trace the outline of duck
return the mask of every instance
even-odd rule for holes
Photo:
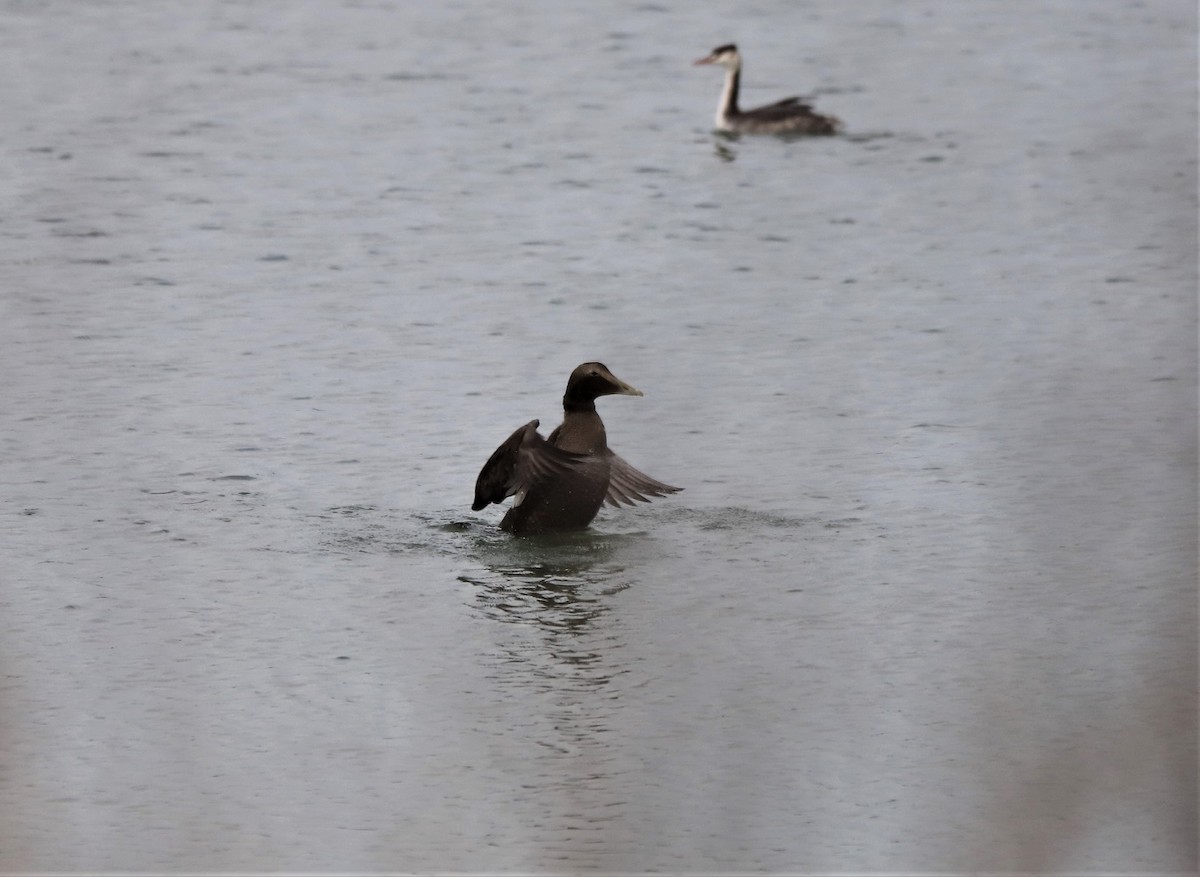
[[[541,421],[535,419],[518,428],[493,452],[476,478],[473,511],[514,498],[499,527],[515,535],[522,535],[581,530],[587,528],[605,502],[618,508],[622,503],[630,505],[683,490],[656,480],[636,469],[608,447],[605,427],[595,407],[596,398],[607,395],[644,396],[642,392],[615,376],[603,363],[587,361],[574,369],[569,377],[563,399],[563,422],[545,438],[537,431]]]
[[[735,43],[716,47],[709,55],[694,62],[694,66],[705,65],[716,65],[726,69],[726,78],[715,119],[717,130],[730,133],[775,134],[802,136],[834,135],[840,132],[842,125],[837,118],[816,113],[809,103],[798,97],[789,97],[771,104],[748,110],[740,110],[738,103],[742,59]]]

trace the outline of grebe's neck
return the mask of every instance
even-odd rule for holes
[[[727,70],[725,82],[718,108],[717,119],[718,127],[722,127],[726,119],[739,113],[738,103],[740,79],[740,63]]]

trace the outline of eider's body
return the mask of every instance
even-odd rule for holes
[[[595,399],[602,395],[617,394],[641,396],[641,392],[615,377],[603,364],[593,362],[580,365],[572,372],[563,398],[564,420],[546,439],[537,432],[539,420],[533,420],[518,429],[488,458],[477,479],[472,509],[477,511],[512,496],[515,500],[500,523],[501,528],[518,535],[585,529],[606,501],[615,506],[621,503],[648,502],[650,496],[661,496],[681,490],[658,481],[635,469],[608,448],[604,425],[595,408]]]
[[[740,110],[738,103],[742,59],[735,45],[727,44],[714,49],[710,55],[696,61],[696,65],[714,64],[726,69],[726,78],[715,119],[717,129],[724,132],[802,136],[834,135],[840,131],[841,123],[837,118],[816,113],[809,104],[798,97],[790,97],[774,103],[750,110]]]

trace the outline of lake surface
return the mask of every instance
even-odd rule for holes
[[[0,342],[0,871],[614,872],[1191,872],[1197,867],[1196,10],[1193,2],[628,3],[167,2],[6,4],[0,14],[6,117]],[[600,400],[612,446],[635,466],[686,491],[633,510],[605,510],[586,533],[514,540],[496,529],[501,510],[469,511],[478,467],[513,429],[536,416],[552,429],[570,369],[595,358],[646,394]],[[743,47],[746,106],[804,92],[846,124],[845,137],[802,141],[712,135],[721,72],[689,63],[731,39]]]

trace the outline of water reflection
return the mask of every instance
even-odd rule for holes
[[[459,576],[460,581],[473,585],[473,607],[484,617],[506,626],[493,632],[498,666],[504,669],[496,678],[504,685],[531,685],[540,690],[556,689],[580,691],[604,687],[620,669],[616,656],[624,644],[621,634],[606,622],[611,597],[632,585],[622,557],[638,548],[639,536],[609,536],[586,532],[561,536],[518,539],[486,537],[480,541],[478,558],[483,569]]]
[[[484,614],[502,621],[531,621],[551,627],[575,627],[601,610],[597,597],[623,590],[631,583],[623,577],[625,570],[620,558],[623,548],[635,548],[640,537],[602,535],[585,530],[581,533],[516,539],[505,536],[479,540],[477,559],[487,568],[478,574],[460,576],[460,580],[478,585],[477,604]]]
[[[877,141],[895,139],[898,135],[890,131],[863,131],[851,133],[845,133],[830,137],[813,138],[809,135],[782,132],[763,138],[788,143],[800,143],[813,142],[826,143],[832,140],[842,141],[862,145],[871,150],[883,148]],[[716,157],[724,162],[733,162],[739,156],[735,147],[743,136],[737,132],[715,131],[713,135],[713,146]],[[909,136],[901,139],[912,141],[920,141],[926,138]],[[953,143],[940,144],[949,150],[955,148]],[[927,157],[925,161],[941,160],[935,157]]]
[[[483,617],[508,625],[519,625],[519,630],[498,631],[496,639],[509,661],[528,664],[544,679],[548,668],[558,667],[564,677],[593,687],[608,682],[603,660],[622,645],[620,638],[604,623],[611,610],[608,599],[633,584],[622,561],[623,549],[637,548],[639,537],[615,537],[587,532],[562,536],[515,539],[506,536],[486,544],[478,557],[484,568],[458,578],[474,586],[473,606]],[[588,680],[580,680],[579,669],[592,667]],[[538,650],[528,648],[533,641],[541,644]]]
[[[507,765],[528,758],[522,788],[514,792],[515,801],[536,807],[538,830],[545,835],[534,842],[546,852],[548,868],[595,866],[613,824],[623,813],[620,748],[614,732],[620,703],[618,678],[630,672],[627,632],[614,605],[616,595],[633,585],[631,571],[639,567],[630,560],[643,548],[644,537],[602,535],[591,531],[563,536],[516,539],[496,533],[477,536],[474,554],[480,567],[457,577],[471,587],[469,601],[481,620],[484,644],[479,652],[480,672],[489,681],[489,704],[483,711],[493,724],[519,729],[522,742],[515,751],[505,745],[502,758]]]
[[[521,691],[569,695],[553,703],[556,708],[569,707],[568,714],[576,714],[578,696],[605,688],[622,669],[618,654],[625,644],[620,636],[604,629],[604,617],[611,611],[602,600],[608,595],[627,586],[591,591],[583,584],[565,582],[531,568],[528,578],[508,570],[495,579],[461,577],[476,587],[475,606],[484,617],[505,625],[492,631],[484,657],[484,674],[500,687]],[[568,738],[582,737],[585,732],[568,721],[562,725],[556,720],[556,727]],[[586,734],[602,729],[593,715]]]

